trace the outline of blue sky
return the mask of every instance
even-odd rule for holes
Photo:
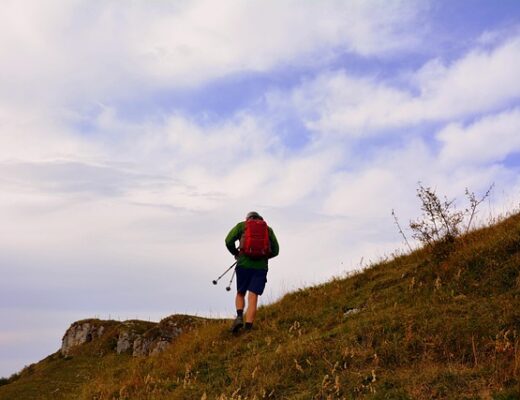
[[[482,220],[520,205],[520,3],[516,1],[256,1],[104,2],[51,0],[18,2],[7,0],[0,18],[0,269],[0,375],[6,376],[56,350],[69,323],[86,317],[159,319],[173,313],[194,313],[207,316],[230,316],[233,312],[232,296],[210,283],[232,260],[222,243],[229,229],[253,208],[263,214],[280,239],[281,255],[271,263],[264,305],[295,288],[322,282],[404,247],[389,212],[395,208],[404,225],[419,213],[415,192],[418,180],[463,203],[465,187],[482,194],[494,182],[495,192],[480,214]]]

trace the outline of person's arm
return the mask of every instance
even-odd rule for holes
[[[232,255],[237,256],[239,253],[239,251],[236,247],[236,241],[241,239],[240,238],[242,234],[242,232],[241,223],[239,223],[234,227],[233,227],[226,237],[225,242],[227,248],[230,252]]]
[[[279,244],[273,230],[270,227],[269,229],[269,236],[271,247],[271,253],[269,257],[269,258],[273,258],[277,256],[279,253]]]

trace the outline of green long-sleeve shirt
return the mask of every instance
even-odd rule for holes
[[[225,242],[227,248],[234,256],[239,255],[237,265],[244,268],[263,269],[268,269],[268,258],[258,259],[253,259],[243,254],[239,254],[239,250],[236,246],[236,242],[240,240],[245,229],[245,222],[243,221],[238,223],[235,227],[233,227],[226,237]],[[272,228],[268,227],[268,231],[271,248],[270,258],[276,257],[279,253],[279,244]]]

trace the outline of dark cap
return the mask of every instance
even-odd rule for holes
[[[263,218],[255,211],[250,211],[246,216],[246,220],[251,219],[259,219],[263,220]]]

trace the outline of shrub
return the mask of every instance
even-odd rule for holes
[[[489,196],[494,185],[493,183],[483,196],[479,200],[475,194],[466,188],[465,193],[469,203],[468,207],[463,210],[458,210],[455,206],[455,199],[448,199],[445,195],[443,199],[438,196],[434,189],[424,186],[419,182],[417,190],[417,196],[420,200],[421,204],[422,215],[418,219],[410,221],[409,225],[413,233],[412,237],[420,242],[434,251],[434,255],[440,259],[444,259],[453,249],[453,244],[456,238],[462,233],[467,233],[470,229],[476,215],[478,206]],[[397,223],[398,223],[393,210],[392,212]],[[466,220],[465,228],[462,226]],[[401,229],[400,230],[401,235],[404,235]]]
[[[414,221],[410,221],[410,227],[413,232],[413,237],[422,243],[432,247],[437,243],[442,242],[451,242],[459,235],[461,230],[460,226],[464,219],[464,212],[456,210],[454,203],[455,199],[449,200],[445,197],[442,201],[434,190],[419,183],[417,191],[417,196],[421,202],[421,209],[423,213],[421,217]]]

